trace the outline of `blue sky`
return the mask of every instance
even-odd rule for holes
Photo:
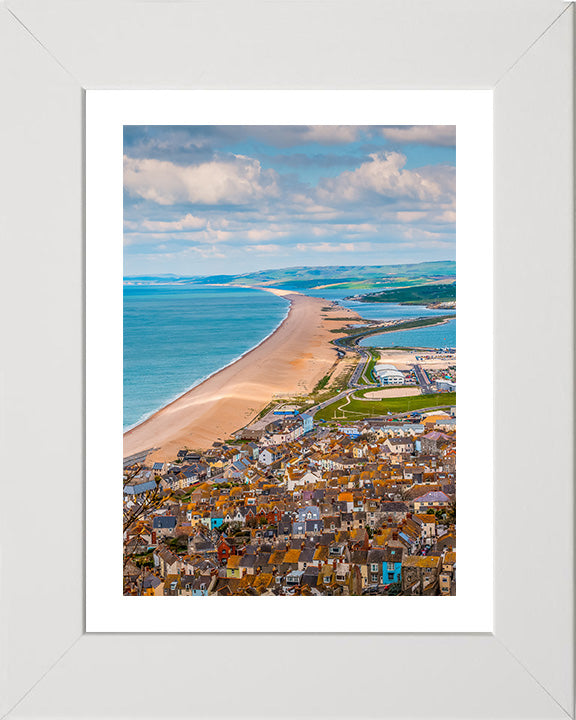
[[[379,264],[455,259],[455,127],[446,126],[124,126],[124,275],[173,273],[190,275],[231,274],[291,266]]]

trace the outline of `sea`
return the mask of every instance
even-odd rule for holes
[[[156,411],[222,368],[230,364],[268,337],[286,317],[289,306],[287,301],[266,291],[228,287],[184,286],[139,286],[125,285],[124,290],[124,431],[140,423]],[[349,298],[353,291],[324,288],[319,290],[304,290],[306,294],[334,301],[357,312],[364,318],[382,320],[451,314],[444,310],[430,310],[423,306],[409,306],[392,303],[361,303]],[[365,338],[360,345],[383,347],[456,347],[456,322],[455,318],[444,325],[381,334]]]
[[[258,344],[275,330],[287,315],[289,305],[287,301],[268,292],[241,288],[157,286],[126,286],[124,288],[124,343],[123,347],[124,407],[124,431],[138,424],[156,411],[222,368],[230,364]]]

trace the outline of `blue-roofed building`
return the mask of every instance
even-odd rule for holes
[[[153,519],[153,530],[160,536],[169,535],[173,535],[177,524],[177,518],[174,516],[158,516]]]
[[[297,508],[297,518],[299,521],[316,520],[320,520],[320,507],[313,505]]]
[[[125,485],[123,489],[124,494],[127,499],[132,496],[137,496],[156,488],[156,482],[152,480],[153,481],[148,481],[137,483]]]
[[[160,462],[156,462],[153,464],[152,471],[156,474],[161,474],[164,470],[164,463]]]

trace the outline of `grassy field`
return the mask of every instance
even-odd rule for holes
[[[351,420],[383,415],[415,411],[428,408],[452,406],[456,404],[456,393],[440,393],[436,394],[413,396],[370,401],[351,398],[344,398],[316,413],[315,420],[321,420],[346,419]]]

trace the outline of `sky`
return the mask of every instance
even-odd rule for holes
[[[375,265],[455,259],[455,126],[223,126],[124,126],[124,275],[163,274],[195,275],[234,274],[302,265]]]

